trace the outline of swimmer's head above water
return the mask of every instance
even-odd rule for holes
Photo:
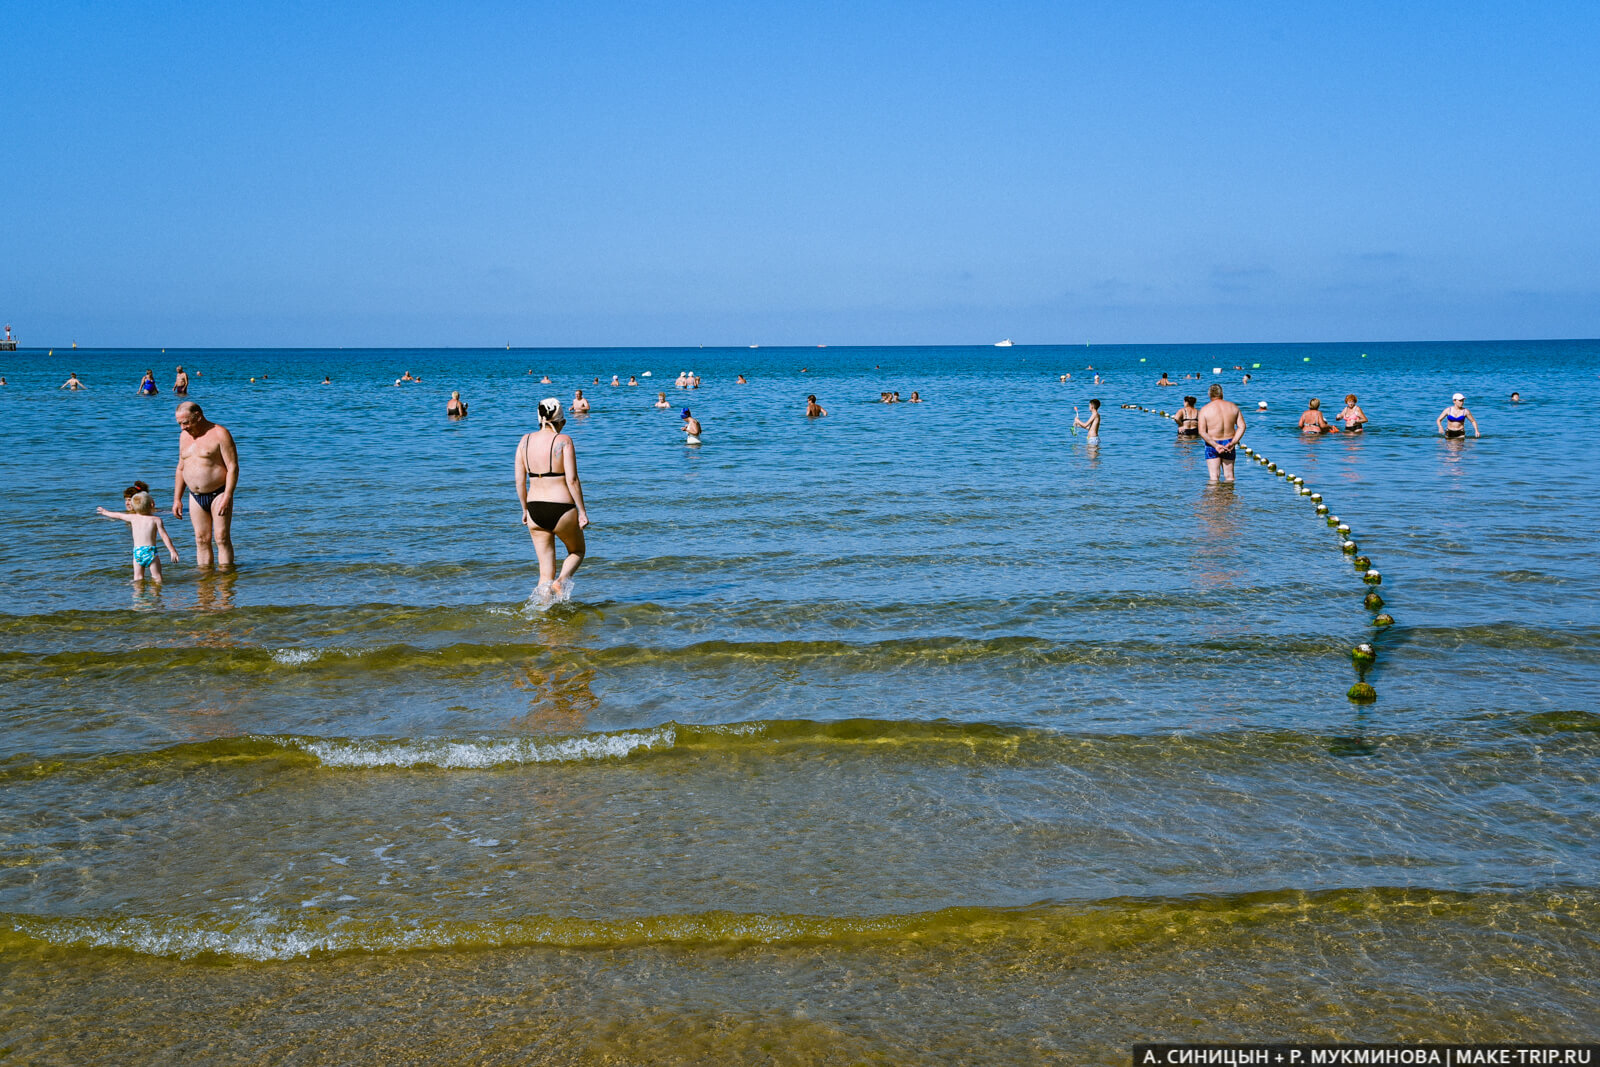
[[[541,400],[538,406],[538,415],[541,426],[548,425],[559,431],[560,427],[564,425],[565,419],[561,402],[558,398],[550,397]]]

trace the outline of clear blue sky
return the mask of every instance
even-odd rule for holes
[[[801,3],[31,3],[3,0],[0,312],[30,344],[186,346],[984,343],[1008,336],[1029,343],[1564,337],[1600,336],[1600,3]]]

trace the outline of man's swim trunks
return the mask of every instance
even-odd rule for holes
[[[1220,450],[1207,443],[1204,456],[1208,459],[1223,459],[1230,460],[1234,458],[1235,451],[1232,446],[1232,439],[1218,439],[1217,445],[1222,446]]]
[[[193,501],[193,505],[208,513],[211,513],[211,506],[216,497],[220,496],[223,490],[214,491],[203,493],[197,493],[190,489],[189,494]]]

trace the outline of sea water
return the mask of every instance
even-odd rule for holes
[[[0,1047],[27,1062],[274,1061],[294,1054],[336,1062],[1122,1062],[1136,1039],[1600,1040],[1593,971],[1600,947],[1600,626],[1592,415],[1600,342],[1434,344],[955,348],[22,352],[7,355],[0,399]],[[238,439],[235,574],[197,575],[187,520],[166,519],[183,558],[161,588],[132,586],[127,527],[94,516],[137,477],[169,506],[178,435],[168,383],[179,362],[192,374],[191,397]],[[580,388],[594,410],[569,422],[592,528],[571,601],[530,603],[538,572],[514,491],[514,451],[541,398]],[[1126,403],[1171,410],[1216,381],[1245,409],[1249,444],[1320,492],[1377,569],[1393,627],[1375,630],[1360,575],[1310,501],[1243,455],[1233,487],[1208,486],[1201,444]],[[1371,429],[1307,440],[1294,429],[1310,395],[1332,416],[1356,392]],[[1433,421],[1459,389],[1484,436],[1445,442]],[[1374,643],[1376,703],[1351,704],[1351,647]],[[1071,433],[1092,396],[1103,400],[1100,442]],[[682,443],[681,407],[703,422],[703,445]],[[472,406],[465,421],[444,418],[451,389]],[[134,395],[149,366],[163,395]],[[877,404],[884,389],[924,403]],[[803,417],[812,392],[830,415]],[[74,370],[90,390],[57,389]]]

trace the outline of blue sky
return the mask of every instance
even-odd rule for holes
[[[808,344],[1170,342],[1600,336],[1600,4],[905,3],[31,4],[4,0],[1,312],[31,345],[154,346]]]

